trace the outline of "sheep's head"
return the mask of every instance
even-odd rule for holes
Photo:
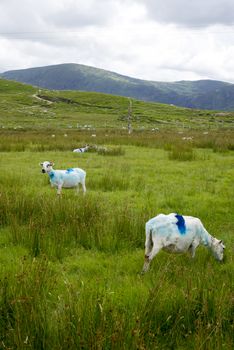
[[[54,164],[53,162],[45,161],[42,163],[40,163],[40,165],[42,168],[42,173],[47,173],[51,171]]]
[[[213,238],[212,241],[212,250],[215,257],[218,261],[222,261],[223,259],[224,252],[225,246],[222,241],[223,240],[219,240],[215,238]]]

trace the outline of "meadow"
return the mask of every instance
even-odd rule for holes
[[[233,151],[226,148],[222,150],[192,147],[190,143],[185,146],[178,139],[171,144],[173,132],[167,137],[158,140],[134,136],[127,144],[116,145],[117,139],[106,146],[109,151],[107,155],[94,152],[75,154],[67,150],[66,142],[72,146],[76,135],[63,142],[65,149],[56,148],[54,139],[41,135],[23,134],[28,141],[22,150],[20,138],[3,135],[4,144],[11,144],[11,148],[1,153],[0,173],[1,189],[1,202],[0,207],[1,229],[0,244],[1,276],[0,333],[2,349],[213,349],[232,349],[233,324],[232,291],[233,263],[232,259],[233,203]],[[200,247],[193,261],[188,255],[172,255],[162,252],[156,257],[148,274],[140,275],[144,258],[144,226],[146,221],[160,212],[176,212],[199,217],[212,235],[224,240],[227,248],[224,264],[217,263],[206,248]],[[87,194],[77,196],[73,190],[64,190],[61,198],[57,198],[55,189],[50,188],[47,176],[40,172],[39,162],[52,159],[58,169],[77,165],[87,171]],[[85,133],[81,139],[87,142]],[[136,145],[137,138],[141,145]]]
[[[95,129],[87,127],[65,128],[65,108],[70,111],[69,124],[75,115],[74,106],[60,100],[53,108],[61,109],[55,123],[49,127],[35,122],[34,116],[26,113],[33,100],[31,96],[33,88],[25,87],[29,94],[27,98],[25,91],[19,102],[26,115],[24,125],[19,129],[19,106],[14,107],[15,95],[12,87],[9,94],[4,90],[6,104],[1,100],[0,117],[5,126],[0,133],[0,331],[0,349],[72,350],[79,349],[139,349],[143,350],[154,349],[233,349],[233,258],[234,194],[233,179],[234,143],[231,125],[232,115],[225,116],[221,124],[213,120],[206,121],[215,113],[193,111],[197,116],[200,112],[201,123],[189,122],[185,112],[180,114],[181,122],[175,125],[175,114],[168,113],[169,107],[158,105],[138,103],[141,109],[150,115],[150,125],[137,119],[133,133],[129,136],[119,120],[119,112],[108,114],[108,125],[101,126],[104,119],[98,121]],[[226,246],[224,263],[218,263],[205,247],[198,247],[194,260],[188,255],[174,255],[161,252],[156,256],[148,273],[141,275],[144,260],[145,222],[161,212],[166,213],[174,212],[199,217],[210,234],[224,241]],[[56,195],[56,190],[50,187],[47,175],[41,173],[39,163],[51,159],[55,164],[55,169],[79,166],[87,171],[87,195],[76,195],[75,190],[63,190],[61,198]],[[81,154],[72,153],[72,149],[87,143],[106,147],[107,151],[94,151]],[[163,119],[171,127],[160,127],[158,131],[152,130],[155,125],[153,108],[162,108]],[[97,121],[91,102],[82,101],[90,104],[89,118]],[[45,101],[37,100],[35,108],[43,108]],[[122,107],[127,109],[128,103],[126,98]],[[86,99],[100,96],[83,95]],[[46,92],[54,96],[58,92]]]

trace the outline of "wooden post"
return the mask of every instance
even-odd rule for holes
[[[128,123],[128,134],[131,134],[132,132],[132,127],[131,123],[132,119],[132,102],[130,98],[129,99],[128,114],[128,119],[127,117]]]

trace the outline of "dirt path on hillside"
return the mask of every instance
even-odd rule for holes
[[[34,94],[31,96],[39,100],[47,103],[48,104],[52,104],[53,102],[46,99],[44,99],[40,97],[36,94]]]

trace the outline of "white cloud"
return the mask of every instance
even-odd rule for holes
[[[233,15],[234,9],[234,4],[233,0],[172,0],[136,0],[140,3],[143,3],[147,9],[150,16],[157,21],[160,21],[168,23],[174,23],[184,25],[189,27],[194,26],[202,26],[206,27],[210,25],[217,24],[230,25],[234,24],[234,19]]]
[[[0,7],[0,43],[1,47],[0,66],[1,71],[69,62],[85,64],[144,79],[166,81],[204,79],[216,79],[234,82],[234,29],[231,18],[227,13],[227,9],[234,9],[231,1],[223,0],[221,10],[217,11],[219,0],[207,0],[204,4],[199,0],[193,3],[183,0],[160,0],[156,1],[146,0],[82,0],[42,0],[38,1],[22,0],[18,2],[14,0],[1,0]]]

